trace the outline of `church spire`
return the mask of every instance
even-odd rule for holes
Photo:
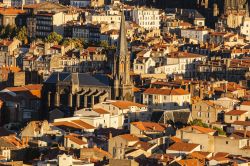
[[[126,34],[125,19],[124,13],[122,10],[121,15],[120,31],[119,35],[118,50],[117,49],[118,53],[118,56],[123,56],[125,57],[128,53],[127,43]]]

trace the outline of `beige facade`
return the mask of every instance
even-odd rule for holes
[[[247,148],[249,143],[249,139],[245,138],[239,138],[223,136],[219,136],[214,132],[209,132],[213,130],[211,129],[198,127],[199,130],[195,129],[194,128],[193,131],[191,126],[184,128],[176,131],[176,137],[187,141],[191,143],[194,143],[202,145],[201,151],[214,152],[214,153],[221,152],[230,152],[230,154],[239,155],[245,156],[245,157],[249,156],[250,152],[249,148]]]
[[[126,135],[121,135],[114,137],[110,139],[109,138],[108,147],[108,152],[112,155],[114,159],[123,159],[125,155],[125,151],[128,150],[129,150],[129,146],[133,146],[138,140],[139,142],[139,138],[134,135],[130,134],[124,134]]]
[[[227,109],[219,105],[212,103],[214,102],[202,100],[192,105],[192,118],[194,119],[198,119],[202,120],[202,122],[206,123],[210,123],[218,121],[223,121],[223,115],[220,116],[220,113],[222,113],[222,111],[226,111]]]
[[[189,143],[193,143],[200,144],[201,146],[201,151],[214,152],[214,135],[216,134],[215,131],[208,131],[198,130],[195,128],[191,126],[184,128],[176,131],[176,137],[181,139],[184,140],[188,141]],[[199,127],[198,129],[200,129]]]
[[[147,88],[143,93],[143,103],[148,105],[148,106],[150,110],[156,109],[167,110],[173,110],[177,109],[186,108],[188,107],[191,101],[191,94],[188,92],[180,88],[181,89],[165,89],[151,88]]]
[[[233,123],[235,121],[244,121],[246,120],[248,115],[248,111],[238,110],[232,110],[232,111],[225,113],[225,122],[228,123]]]

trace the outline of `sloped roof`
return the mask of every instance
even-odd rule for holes
[[[216,131],[210,128],[207,128],[199,126],[191,126],[192,128],[197,130],[203,133],[209,133],[214,132]]]
[[[190,94],[189,92],[181,88],[175,89],[165,89],[153,88],[149,88],[147,89],[142,93],[147,94],[152,94],[167,95],[186,95]]]
[[[52,125],[60,127],[60,126],[64,127],[68,127],[78,129],[95,129],[95,127],[87,123],[82,121],[83,120],[73,120],[71,121],[66,121],[56,122],[52,123]]]
[[[109,114],[111,113],[101,108],[94,108],[93,111],[98,113],[101,114]]]
[[[12,8],[0,8],[0,14],[3,15],[14,15],[23,14],[26,12],[24,10]]]
[[[200,146],[199,144],[189,143],[180,142],[176,142],[167,149],[168,150],[180,151],[189,152],[196,148],[196,147]]]
[[[146,107],[146,105],[141,104],[129,101],[115,100],[116,101],[109,103],[121,109],[127,109],[132,106],[135,106],[141,108],[142,107]]]
[[[136,136],[132,134],[122,134],[124,135],[120,135],[118,136],[128,141],[139,141],[139,138]]]
[[[143,131],[154,131],[161,132],[165,131],[166,127],[160,124],[152,122],[143,122],[139,121],[141,122],[132,122],[131,124],[133,125],[139,129]]]
[[[176,162],[182,166],[202,166],[202,165],[198,159],[183,159]]]
[[[89,73],[73,73],[63,72],[57,73],[59,72],[53,72],[45,82],[46,83],[50,83],[55,84],[59,81],[57,80],[64,82],[70,82],[72,79],[75,84],[79,84],[81,86],[109,86],[110,84],[109,78],[105,75],[101,74],[93,74],[93,75]]]
[[[245,105],[250,106],[250,101],[244,101],[240,104],[243,105]]]
[[[66,135],[68,136],[64,136],[73,142],[79,145],[84,145],[88,143],[72,135]]]
[[[230,111],[225,113],[225,115],[232,115],[233,116],[242,115],[248,112],[249,111],[241,110],[232,110]]]

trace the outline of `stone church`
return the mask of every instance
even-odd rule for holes
[[[116,54],[114,57],[113,74],[113,79],[114,83],[113,84],[114,91],[113,97],[114,95],[114,99],[125,100],[133,100],[133,95],[132,88],[133,90],[133,85],[130,78],[130,55],[128,51],[127,44],[126,33],[125,22],[125,18],[123,12],[122,13],[120,31],[120,35],[119,33],[120,39],[119,38],[118,48]]]
[[[73,110],[82,108],[91,107],[95,104],[104,101],[108,99],[123,100],[134,100],[133,91],[133,86],[132,82],[130,78],[130,55],[128,49],[126,35],[125,22],[125,18],[123,13],[122,13],[120,29],[120,34],[118,46],[116,52],[114,56],[113,70],[111,76],[108,76],[108,74],[82,73],[78,73],[58,72],[52,73],[49,77],[44,83],[43,91],[44,101],[47,109],[60,108],[64,110]]]

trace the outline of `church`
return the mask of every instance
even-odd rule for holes
[[[111,76],[107,74],[85,73],[79,73],[57,72],[52,73],[44,83],[43,93],[45,104],[47,109],[50,110],[54,108],[60,108],[63,110],[75,110],[77,109],[91,107],[95,104],[109,99],[120,100],[127,100],[132,101],[134,100],[133,89],[133,84],[130,78],[130,54],[128,50],[127,40],[126,36],[125,17],[122,11],[122,13],[118,46],[114,56],[113,57],[113,68]]]

